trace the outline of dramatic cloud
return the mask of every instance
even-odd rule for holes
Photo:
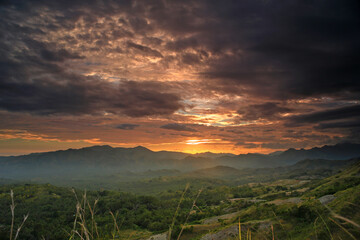
[[[48,137],[57,141],[79,141],[127,146],[145,145],[153,149],[200,151],[266,152],[291,147],[309,147],[346,141],[359,141],[360,67],[360,7],[358,1],[321,0],[317,1],[278,1],[249,0],[225,2],[201,0],[197,1],[181,0],[167,1],[157,0],[121,1],[109,0],[19,1],[1,1],[0,8],[0,120],[3,139],[26,138],[16,132],[25,132],[32,136],[41,136],[39,142]],[[199,143],[189,148],[187,142]],[[78,127],[75,134],[73,125]],[[113,131],[122,132],[118,136]]]
[[[132,130],[139,126],[140,125],[135,124],[123,123],[125,124],[120,124],[116,126],[117,129],[128,130]]]
[[[166,129],[178,131],[184,131],[193,132],[197,132],[197,130],[189,127],[185,125],[181,124],[174,123],[171,123],[161,126],[161,128]]]
[[[131,81],[122,81],[118,83],[109,83],[98,79],[86,78],[80,76],[74,75],[63,74],[64,79],[58,79],[59,75],[54,79],[42,78],[21,83],[4,81],[0,83],[0,90],[1,96],[0,103],[0,107],[7,110],[12,111],[34,112],[40,114],[69,114],[78,115],[80,114],[119,113],[134,117],[154,115],[166,115],[171,114],[182,107],[180,101],[180,97],[174,94],[163,92],[159,89],[163,88],[160,83],[137,82]]]
[[[138,50],[138,51],[146,56],[151,56],[161,58],[163,57],[161,53],[155,50],[145,46],[133,43],[134,42],[129,41],[127,44],[128,47],[133,49]]]
[[[290,122],[297,124],[317,123],[327,121],[346,119],[353,118],[359,118],[360,116],[360,105],[352,105],[354,106],[350,106],[332,109],[310,113],[308,114],[298,115],[290,117]]]
[[[321,129],[338,128],[342,128],[353,129],[353,131],[356,127],[358,132],[360,129],[360,118],[355,118],[355,120],[343,121],[335,122],[325,123],[321,123],[315,128]]]
[[[223,46],[232,50],[230,54],[224,54],[212,61],[207,71],[202,74],[211,79],[209,87],[231,94],[252,95],[280,99],[290,99],[317,96],[328,96],[345,97],[357,99],[360,89],[358,78],[359,74],[359,46],[360,32],[356,29],[360,28],[359,6],[356,1],[349,1],[346,5],[337,1],[293,2],[282,3],[255,1],[243,1],[232,8],[239,13],[230,22],[229,27],[239,27],[232,35],[232,41],[227,43]]]
[[[278,103],[270,102],[266,102],[268,103],[258,104],[246,106],[246,108],[238,110],[237,113],[240,114],[242,119],[245,120],[269,119],[271,119],[275,117],[279,117],[280,114],[285,113],[291,112],[292,110],[286,107],[282,107],[277,104]]]

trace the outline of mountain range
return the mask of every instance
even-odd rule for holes
[[[191,154],[179,152],[163,151],[154,152],[144,147],[140,146],[133,148],[114,148],[108,145],[100,146],[95,146],[78,149],[72,149],[41,153],[35,153],[27,155],[0,157],[0,178],[32,178],[42,176],[78,176],[92,174],[109,174],[129,171],[136,172],[141,172],[150,170],[173,169],[187,172],[207,168],[212,168],[218,166],[225,166],[238,169],[249,168],[272,168],[289,166],[306,159],[343,160],[360,157],[360,144],[350,143],[342,143],[335,145],[309,149],[291,149],[273,154],[257,154],[253,153],[236,155],[228,153],[208,153]]]

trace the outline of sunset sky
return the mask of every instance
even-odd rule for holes
[[[300,1],[258,0],[219,1],[115,0],[111,1],[51,0],[10,0],[0,2],[0,155],[16,155],[36,152],[107,144],[116,147],[133,147],[141,145],[155,151],[161,150],[182,151],[192,153],[207,151],[241,153],[255,152],[266,153],[292,148],[308,148],[347,141],[360,142],[360,1],[304,0]]]

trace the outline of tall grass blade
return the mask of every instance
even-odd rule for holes
[[[13,190],[11,188],[10,193],[11,199],[11,203],[10,207],[12,216],[11,224],[10,233],[10,240],[12,240],[13,235],[14,221],[14,211],[15,207]]]
[[[333,217],[340,219],[353,225],[358,228],[360,228],[360,225],[349,219],[340,215],[339,215],[332,211],[332,209],[331,209],[327,206],[325,204],[325,206],[330,212],[332,216],[333,214]],[[358,205],[354,204],[352,204],[356,206]]]
[[[317,235],[316,224],[316,223],[318,219],[318,217],[317,217],[314,222],[314,228],[316,239],[318,239]]]
[[[329,228],[325,221],[319,213],[319,212],[316,211],[320,218],[324,224],[330,236],[330,239],[333,240],[333,237]]]
[[[111,212],[113,211],[109,211],[113,219],[114,223],[114,234],[116,229],[119,236],[120,236],[120,231],[119,227],[117,223],[116,216],[113,216],[115,215]],[[115,234],[114,235],[115,237]]]
[[[333,222],[338,226],[345,232],[353,239],[356,240],[356,238],[346,229],[333,219],[329,217],[329,219]]]
[[[173,229],[177,215],[180,208],[180,206],[184,198],[184,196],[188,189],[190,185],[191,184],[187,183],[185,188],[182,194],[180,199],[176,210],[173,217],[172,222],[169,228],[168,236],[168,240],[172,239],[171,238],[172,229]]]
[[[241,240],[241,227],[240,216],[239,219],[239,240]]]
[[[94,202],[94,204],[92,208],[89,202],[88,203],[88,207],[90,211],[91,217],[91,234],[94,235],[94,229],[96,234],[97,234],[97,238],[99,238],[99,236],[96,224],[94,217],[95,213],[95,208],[98,201],[98,200],[97,198]]]
[[[195,199],[194,200],[191,208],[184,223],[178,236],[177,240],[179,240],[185,227],[187,223],[191,213],[196,205],[196,202],[202,191],[202,189],[200,189]]]
[[[19,234],[21,230],[29,215],[28,213],[26,216],[25,214],[23,221],[19,227],[18,228],[16,232],[16,234],[14,240],[16,240],[17,239]]]

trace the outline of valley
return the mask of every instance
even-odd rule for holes
[[[53,239],[80,238],[87,230],[91,239],[168,239],[169,226],[173,239],[223,239],[239,239],[239,221],[240,222],[242,239],[267,239],[271,239],[274,234],[274,239],[356,239],[360,237],[360,212],[358,206],[360,199],[360,157],[345,160],[313,159],[304,159],[292,164],[288,163],[281,166],[254,168],[236,168],[232,166],[221,165],[202,168],[194,167],[190,170],[182,169],[154,169],[139,171],[106,172],[102,170],[95,174],[87,171],[61,176],[61,172],[50,177],[45,174],[40,174],[36,177],[29,174],[22,177],[3,178],[0,183],[0,239],[6,239],[12,217],[9,206],[11,202],[10,191],[14,191],[15,209],[15,225],[20,224],[24,215],[30,214],[21,231],[21,236],[25,239]],[[16,163],[18,167],[25,162],[26,156],[22,156]],[[3,166],[10,167],[9,162],[2,160]],[[74,224],[74,220],[79,221],[84,225]],[[44,161],[35,159],[30,154],[32,161]],[[55,160],[45,164],[55,164]],[[76,231],[81,235],[73,235]],[[182,154],[171,154],[178,156]]]

